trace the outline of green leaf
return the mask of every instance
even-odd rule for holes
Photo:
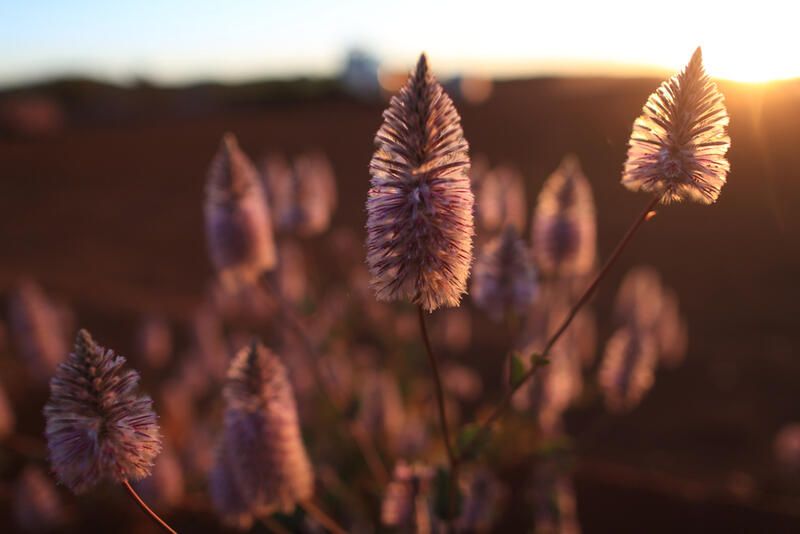
[[[525,366],[522,359],[518,353],[512,353],[510,361],[510,374],[509,379],[510,381],[510,385],[514,386],[516,384],[522,379],[526,371]]]
[[[550,364],[550,359],[542,356],[542,355],[537,353],[533,353],[530,357],[530,362],[533,367],[539,367],[544,366]]]
[[[489,442],[489,432],[479,436],[481,426],[476,423],[471,423],[462,427],[457,439],[457,447],[460,454],[466,459],[470,459],[479,455]]]

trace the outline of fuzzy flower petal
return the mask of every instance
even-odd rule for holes
[[[410,465],[401,460],[395,467],[391,481],[386,489],[381,508],[381,521],[383,525],[391,527],[413,527],[413,531],[419,533],[430,533],[432,529],[432,512],[430,500],[431,485],[434,473],[432,468],[421,464]]]
[[[222,278],[253,280],[265,271],[272,270],[276,263],[276,253],[269,209],[260,179],[253,164],[240,148],[236,139],[232,134],[226,134],[210,166],[207,177],[205,211],[206,237],[212,262]]]
[[[607,343],[604,357],[598,375],[598,382],[605,398],[607,407],[613,412],[624,412],[636,406],[653,385],[655,369],[658,359],[656,343],[650,335],[629,327],[618,330]]]
[[[117,481],[138,480],[150,475],[154,461],[161,450],[161,437],[150,397],[137,395],[139,376],[135,370],[124,369],[125,359],[96,344],[87,331],[81,330],[77,336],[73,353],[59,366],[50,382],[50,398],[44,409],[46,421],[46,434],[52,467],[58,479],[75,493],[84,493],[103,478]]]
[[[293,391],[285,368],[278,358],[258,342],[244,348],[236,355],[229,370],[224,394],[227,406],[225,414],[224,444],[235,484],[255,515],[267,515],[277,511],[288,513],[293,511],[297,502],[311,498],[314,487],[314,477],[301,435]]]
[[[513,226],[508,226],[500,236],[486,244],[475,266],[471,289],[472,299],[478,307],[486,311],[493,320],[500,321],[506,312],[523,313],[531,304],[536,294],[536,272],[531,261],[525,244]]]
[[[595,210],[591,187],[581,169],[578,159],[574,156],[566,156],[557,170],[548,177],[539,195],[532,221],[531,234],[534,257],[538,268],[547,276],[579,276],[587,274],[593,267],[596,259],[596,227]]]
[[[499,232],[508,225],[512,225],[521,233],[524,229],[527,210],[525,188],[520,174],[515,169],[505,166],[500,166],[491,170],[482,178],[477,199],[477,210],[482,228],[488,232]]]
[[[649,97],[641,115],[634,123],[621,184],[633,191],[643,191],[660,195],[664,203],[687,199],[706,204],[715,202],[725,184],[730,167],[726,155],[730,145],[727,129],[729,120],[723,96],[703,68],[701,48],[697,48],[685,70],[665,82]]]
[[[472,255],[472,237],[474,233],[473,211],[474,199],[470,184],[468,148],[455,107],[428,69],[426,57],[422,54],[415,71],[384,113],[384,121],[375,138],[376,151],[370,163],[371,185],[367,202],[367,261],[372,276],[371,285],[380,301],[408,299],[429,312],[444,306],[456,307],[466,289]]]

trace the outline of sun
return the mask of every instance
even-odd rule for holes
[[[746,49],[743,42],[743,46],[722,48],[718,47],[712,47],[704,48],[704,62],[709,73],[713,77],[741,82],[756,83],[763,83],[800,77],[800,71],[792,61],[788,61],[784,55],[775,53],[755,54],[752,49]]]

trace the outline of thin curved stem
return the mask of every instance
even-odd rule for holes
[[[146,504],[126,479],[122,483],[122,484],[130,495],[143,510],[166,532],[173,534],[177,534],[177,532],[173,529],[159,516]]]
[[[326,529],[334,534],[347,534],[346,530],[342,527],[332,518],[311,500],[300,502],[300,506],[321,525]]]
[[[439,365],[431,346],[425,320],[425,313],[421,306],[418,306],[418,315],[421,333],[433,376],[441,429],[450,466],[450,501],[449,503],[451,515],[454,514],[456,506],[456,491],[458,480],[459,457],[454,448],[451,440],[445,405],[444,393]]]
[[[643,223],[650,219],[649,215],[661,199],[661,196],[654,196],[636,218],[621,239],[603,266],[573,306],[555,333],[551,335],[538,358],[525,373],[511,388],[507,389],[502,398],[482,423],[472,439],[460,453],[459,459],[471,453],[474,446],[487,438],[490,428],[494,421],[498,419],[508,407],[515,393],[546,364],[546,358],[552,348],[569,326],[576,315],[592,296],[599,285]]]

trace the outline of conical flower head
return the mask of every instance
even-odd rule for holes
[[[313,472],[302,440],[293,391],[285,368],[278,358],[258,342],[239,351],[231,364],[224,393],[226,403],[224,441],[236,487],[256,515],[270,514],[276,511],[292,512],[297,502],[309,499],[313,493]]]
[[[431,467],[421,464],[409,464],[402,460],[394,468],[392,479],[386,489],[381,508],[381,521],[383,525],[390,527],[407,527],[418,533],[430,533],[432,529],[432,511],[430,501],[430,493],[434,472]]]
[[[614,316],[619,324],[634,326],[642,330],[649,331],[655,328],[662,311],[663,299],[663,289],[660,275],[657,270],[649,266],[636,266],[625,275],[618,289],[614,305]]]
[[[279,231],[294,233],[301,237],[310,237],[322,233],[328,229],[337,201],[336,179],[331,165],[327,157],[322,152],[311,152],[298,155],[291,168],[282,156],[271,154],[266,157],[262,166],[264,179],[271,203],[273,219]]]
[[[40,286],[33,281],[25,280],[16,287],[9,299],[9,310],[11,330],[19,350],[31,375],[43,383],[47,382],[68,351],[69,347],[69,338],[57,305],[51,300]]]
[[[16,418],[15,413],[8,397],[2,383],[0,383],[0,441],[4,440],[13,433],[16,422]]]
[[[706,73],[702,63],[701,49],[697,48],[686,68],[680,73],[665,82],[649,97],[641,115],[634,123],[621,184],[633,191],[643,191],[660,195],[664,203],[687,199],[706,204],[715,203],[726,181],[730,166],[725,156],[731,143],[727,130],[729,119],[722,95]]]
[[[607,343],[604,357],[598,375],[598,382],[605,398],[608,409],[617,412],[629,410],[637,405],[653,384],[655,368],[658,362],[657,347],[652,336],[633,327],[626,327],[617,331]]]
[[[206,236],[212,262],[223,279],[234,279],[253,280],[261,274],[274,268],[276,261],[275,245],[268,205],[258,173],[252,163],[240,148],[236,139],[232,134],[225,134],[210,167],[207,175],[205,212]]]
[[[566,156],[557,170],[547,178],[539,195],[532,221],[531,234],[534,257],[538,268],[547,276],[579,276],[587,274],[594,266],[596,255],[596,226],[594,202],[590,185],[582,171],[578,159],[574,156]]]
[[[150,397],[137,395],[139,376],[136,371],[124,368],[126,359],[96,344],[86,329],[77,334],[74,350],[64,362],[60,364],[50,382],[50,398],[44,409],[46,421],[46,434],[52,467],[58,479],[75,493],[82,493],[98,483],[103,478],[117,481],[138,480],[150,475],[154,461],[161,449],[161,439],[156,417]]]
[[[525,244],[513,226],[508,226],[501,235],[485,245],[475,266],[471,290],[473,300],[478,307],[485,310],[493,320],[500,321],[507,311],[522,313],[530,306],[536,293],[536,272],[531,261]]]
[[[470,187],[468,145],[464,138],[459,116],[451,100],[429,71],[426,58],[422,54],[415,71],[384,113],[384,121],[375,138],[376,151],[370,163],[371,185],[367,202],[367,261],[372,277],[371,283],[379,301],[408,299],[429,312],[444,306],[457,306],[466,289],[472,255],[473,217],[474,198]]]
[[[494,522],[498,519],[500,504],[505,498],[507,494],[507,490],[487,468],[479,468],[467,473],[460,481],[460,485],[463,496],[460,515],[456,523],[459,532],[489,532]]]
[[[560,465],[557,459],[545,459],[538,463],[534,472],[532,493],[533,498],[535,526],[534,533],[580,534],[581,530],[578,520],[576,505],[576,499],[572,481],[566,473],[567,469]]]
[[[477,210],[482,228],[489,232],[495,232],[500,231],[508,225],[513,225],[520,233],[524,230],[527,210],[525,188],[520,174],[513,168],[506,166],[500,166],[491,170],[481,180],[477,202]]]

